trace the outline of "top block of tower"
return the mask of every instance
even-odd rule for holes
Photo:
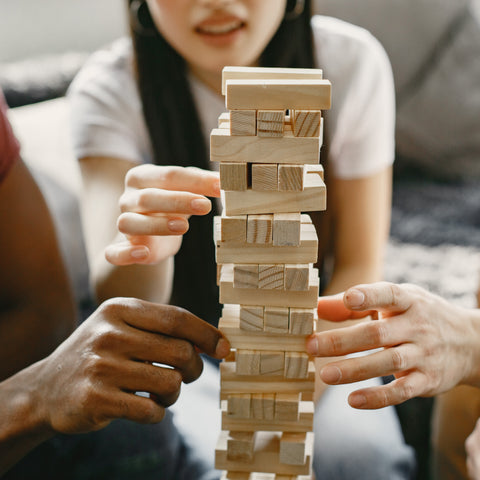
[[[293,79],[302,80],[300,79],[320,80],[324,77],[321,69],[284,68],[268,67],[270,68],[257,67],[227,66],[223,68],[222,75],[222,95],[226,95],[226,90],[225,88],[227,80],[258,79]]]
[[[331,84],[329,80],[291,79],[240,79],[240,80],[226,80],[226,108],[232,110],[236,109],[245,110],[253,109],[260,110],[273,110],[290,109],[329,110],[331,105]]]

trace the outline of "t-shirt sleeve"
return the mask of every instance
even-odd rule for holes
[[[12,128],[7,117],[7,105],[3,94],[0,89],[0,185],[8,173],[11,167],[19,156],[20,152],[20,147],[18,142],[14,135]]]
[[[326,113],[326,131],[328,135],[325,140],[329,147],[330,166],[334,175],[340,178],[351,179],[365,177],[380,171],[393,163],[395,152],[395,102],[393,78],[390,62],[381,44],[368,31],[337,19],[326,17],[314,17],[312,24],[319,66],[324,69],[324,77],[332,81],[332,109]]]
[[[71,131],[74,154],[77,159],[95,156],[100,156],[125,159],[139,163],[146,162],[148,140],[146,139],[144,121],[139,98],[128,58],[118,53],[118,48],[97,52],[85,65],[72,83],[67,94],[71,109]]]

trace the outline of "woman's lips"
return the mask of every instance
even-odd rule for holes
[[[233,42],[244,28],[246,25],[244,21],[236,18],[230,19],[212,19],[206,20],[197,25],[194,30],[198,34],[206,41],[211,44],[219,46],[229,44]]]

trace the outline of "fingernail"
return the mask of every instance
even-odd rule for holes
[[[313,355],[315,356],[319,354],[319,345],[318,340],[316,336],[312,336],[307,342],[306,349],[308,354]]]
[[[215,354],[217,357],[222,358],[226,357],[230,351],[230,344],[226,339],[222,338],[220,338],[218,342],[216,347]]]
[[[170,220],[167,225],[169,230],[172,232],[178,233],[182,233],[186,231],[188,227],[187,226],[187,222],[184,220],[177,219],[175,220]]]
[[[206,213],[210,210],[211,206],[211,202],[207,199],[195,199],[191,201],[191,207],[193,211],[200,213]]]
[[[361,408],[366,405],[367,401],[365,395],[357,393],[352,393],[349,397],[349,404],[354,408]]]
[[[320,374],[321,377],[324,382],[330,384],[334,384],[338,383],[341,379],[342,375],[340,370],[338,367],[332,366],[327,366],[323,368],[322,367]]]
[[[347,302],[350,307],[360,307],[364,304],[365,300],[365,295],[360,290],[354,289],[349,289],[346,295],[346,298]]]
[[[130,254],[132,258],[139,259],[145,258],[147,257],[149,252],[148,251],[146,248],[142,248],[138,249],[132,250]]]

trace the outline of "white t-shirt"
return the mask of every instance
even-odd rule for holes
[[[315,16],[312,21],[316,67],[323,69],[324,75],[332,84],[332,108],[328,113],[327,141],[329,145],[329,164],[335,176],[346,179],[364,177],[382,170],[393,162],[394,156],[395,101],[391,67],[383,48],[366,30],[331,17]],[[133,51],[130,39],[122,38],[108,48],[92,55],[75,79],[69,90],[69,98],[72,108],[72,129],[75,157],[102,156],[127,159],[139,163],[152,162],[152,151],[133,71]],[[207,146],[211,130],[217,126],[218,116],[225,111],[225,100],[192,76],[190,81]]]

